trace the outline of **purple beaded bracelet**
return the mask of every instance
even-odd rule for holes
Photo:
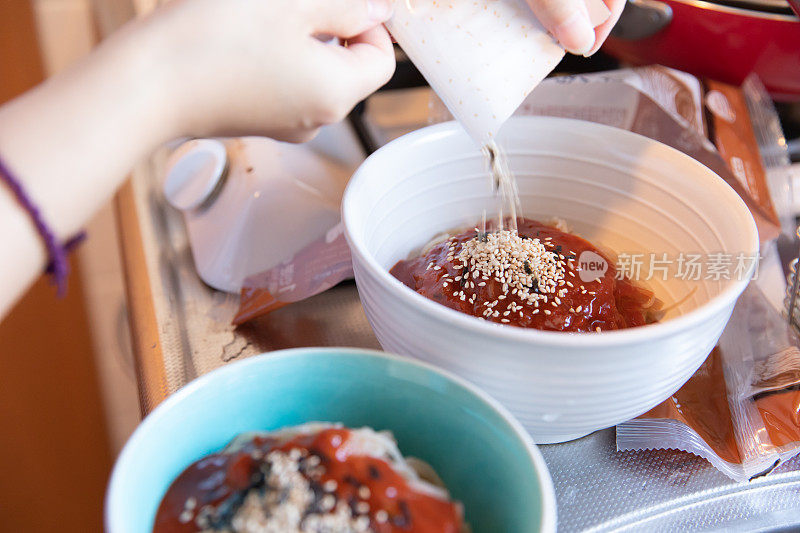
[[[50,260],[45,271],[52,276],[52,282],[56,286],[58,296],[63,297],[66,293],[69,271],[68,252],[84,240],[86,236],[83,232],[72,238],[63,245],[58,240],[44,220],[42,215],[25,191],[21,183],[8,168],[4,161],[0,157],[0,177],[6,182],[19,203],[29,214],[47,249]]]

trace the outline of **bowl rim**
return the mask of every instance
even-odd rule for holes
[[[547,465],[540,451],[530,435],[508,409],[480,388],[455,374],[419,360],[375,350],[346,347],[316,347],[312,348],[295,348],[262,353],[221,366],[193,380],[167,398],[142,420],[128,440],[116,460],[110,476],[104,499],[104,522],[107,531],[114,533],[128,531],[117,517],[119,513],[116,509],[125,505],[121,484],[122,468],[139,443],[147,439],[148,428],[161,420],[169,418],[172,409],[199,390],[244,372],[251,367],[297,357],[341,357],[362,356],[379,358],[391,363],[412,366],[437,375],[465,390],[487,405],[505,422],[527,451],[527,457],[533,467],[540,490],[542,510],[539,531],[549,533],[556,532],[557,512],[554,485]]]
[[[643,342],[665,337],[704,322],[720,312],[724,307],[736,301],[749,283],[758,262],[753,262],[742,279],[732,280],[721,292],[691,311],[666,321],[633,328],[602,332],[561,332],[511,327],[491,322],[448,308],[421,295],[403,284],[380,265],[361,240],[355,238],[351,228],[352,220],[349,212],[357,206],[353,198],[355,190],[369,178],[366,174],[377,161],[391,153],[404,150],[428,137],[437,141],[454,136],[469,137],[458,122],[450,121],[419,129],[391,141],[369,156],[352,177],[345,191],[342,202],[342,218],[345,235],[354,259],[393,293],[410,305],[463,329],[472,328],[474,332],[514,342],[529,342],[556,347],[611,347]],[[756,225],[751,213],[742,199],[719,175],[695,159],[665,144],[636,133],[606,125],[580,120],[557,117],[533,116],[520,116],[509,119],[508,123],[554,123],[556,127],[578,128],[596,132],[606,137],[619,138],[628,143],[661,151],[698,169],[697,177],[716,189],[719,201],[731,202],[731,211],[739,211],[746,222],[750,252],[759,253],[760,242]]]

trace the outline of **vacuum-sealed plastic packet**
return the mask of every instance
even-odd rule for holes
[[[291,303],[300,301],[325,291],[345,280],[353,277],[352,262],[349,248],[345,238],[343,224],[340,223],[321,238],[311,243],[289,259],[276,266],[261,273],[246,278],[242,284],[240,306],[233,321],[233,325],[240,325],[252,319],[269,313]]]
[[[754,73],[746,79],[741,88],[744,97],[763,168],[765,172],[769,191],[774,210],[780,221],[785,235],[792,235],[796,231],[794,199],[795,195],[789,149],[775,105],[763,84]]]
[[[491,141],[499,129],[525,98],[557,65],[566,53],[535,17],[525,0],[442,1],[430,0],[399,0],[395,5],[395,15],[386,25],[405,52],[453,114],[481,146]],[[591,23],[596,27],[608,19],[610,13],[602,0],[585,0]]]
[[[761,82],[754,75],[749,77],[741,87],[735,87],[708,79],[704,80],[704,102],[708,120],[708,135],[730,172],[723,176],[748,202],[756,205],[766,217],[788,234],[793,234],[795,229],[791,205],[793,195],[791,178],[789,174],[790,160],[776,110]]]
[[[683,387],[670,398],[639,418],[617,426],[617,446],[618,450],[673,449],[686,451],[707,459],[720,471],[737,481],[745,481],[769,473],[779,464],[800,453],[800,339],[782,316],[768,301],[755,284],[751,284],[740,299],[718,345],[703,365]]]

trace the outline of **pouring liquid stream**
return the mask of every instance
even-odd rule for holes
[[[492,182],[492,186],[497,213],[497,222],[496,229],[500,231],[507,229],[515,233],[518,231],[517,222],[518,212],[521,208],[516,180],[510,170],[507,158],[494,141],[489,141],[482,149],[487,161]],[[481,233],[486,233],[487,229],[486,222],[486,210],[483,212]]]

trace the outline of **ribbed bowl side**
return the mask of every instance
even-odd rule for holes
[[[529,431],[537,443],[557,442],[621,423],[645,412],[672,394],[696,371],[716,343],[730,315],[732,306],[704,321],[662,340],[656,347],[648,340],[605,350],[539,346],[516,342],[499,342],[448,322],[395,298],[378,281],[356,265],[356,278],[367,317],[384,349],[390,352],[415,357],[451,371],[478,385],[505,405]]]

